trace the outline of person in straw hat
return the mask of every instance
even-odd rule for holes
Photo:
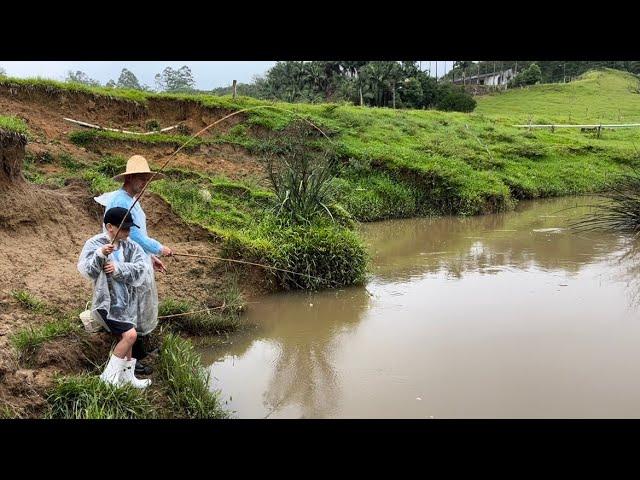
[[[119,182],[124,182],[121,189],[107,193],[95,198],[97,202],[105,206],[106,210],[117,207],[129,209],[147,182],[155,173],[150,170],[147,160],[142,155],[134,155],[127,160],[126,171],[112,178]],[[140,337],[146,336],[156,328],[158,321],[158,296],[154,276],[151,275],[150,280],[145,284],[137,288],[138,314],[136,329],[139,338],[134,346],[134,356],[139,359],[143,358],[147,355]],[[130,212],[136,226],[131,229],[129,238],[142,247],[155,271],[165,272],[166,268],[158,256],[172,256],[172,250],[155,239],[150,237],[147,232],[146,216],[139,201]],[[151,368],[137,361],[135,374],[151,374]],[[155,180],[165,177],[160,172],[153,178]]]

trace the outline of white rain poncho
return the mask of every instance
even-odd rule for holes
[[[124,326],[129,325],[143,331],[147,330],[148,326],[138,324],[140,319],[149,318],[150,314],[147,309],[153,307],[156,311],[151,313],[157,322],[157,302],[140,301],[148,297],[147,288],[153,276],[153,269],[149,258],[138,244],[128,239],[118,242],[118,248],[109,255],[108,260],[115,263],[116,271],[109,276],[104,272],[103,267],[106,260],[100,250],[105,245],[110,243],[110,239],[105,233],[97,235],[86,241],[81,253],[77,267],[84,276],[94,282],[94,290],[91,311],[94,316],[100,317],[99,310],[106,312],[106,318],[111,321],[120,322]]]
[[[146,282],[137,287],[136,297],[138,304],[138,322],[136,326],[137,333],[141,336],[147,335],[155,329],[158,323],[158,295],[151,255],[159,252],[162,246],[155,240],[148,237],[146,230],[146,217],[139,203],[136,204],[130,213],[134,222],[142,228],[131,227],[129,239],[143,248],[151,269],[151,274],[146,278]],[[129,209],[134,200],[122,189],[105,193],[93,199],[105,207],[105,211],[110,208],[119,207]],[[103,231],[106,235],[106,228],[103,224]]]

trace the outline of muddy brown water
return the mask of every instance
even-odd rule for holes
[[[211,383],[238,418],[640,418],[640,313],[636,266],[640,261],[628,239],[612,234],[576,233],[566,226],[595,203],[593,198],[583,197],[523,202],[515,212],[480,217],[395,220],[361,226],[372,256],[372,275],[365,288],[361,287],[315,293],[284,293],[264,297],[249,306],[246,319],[257,327],[231,337],[228,345],[202,349],[203,360],[212,373]]]

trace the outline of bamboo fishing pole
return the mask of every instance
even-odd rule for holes
[[[279,268],[267,265],[246,261],[242,260],[230,259],[221,257],[206,255],[191,254],[181,253],[173,253],[172,256],[180,256],[209,259],[225,261],[251,265],[269,269],[303,276],[323,281],[323,279],[312,275]]]
[[[191,137],[170,154],[167,159],[158,171],[154,172],[134,199],[134,201],[127,211],[116,232],[110,244],[114,245],[117,237],[127,217],[145,192],[148,186],[154,179],[157,175],[163,171],[174,156],[178,153],[192,141],[214,126],[236,115],[249,111],[260,109],[272,109],[282,111],[298,117],[321,133],[329,142],[333,143],[324,131],[312,122],[296,112],[291,111],[283,108],[269,105],[261,105],[263,106],[250,107],[242,109],[225,116],[202,129]],[[290,271],[256,263],[230,259],[226,259],[219,257],[215,257],[216,259],[241,263],[245,263],[253,265],[308,277],[323,280],[323,279],[306,274]],[[183,254],[181,256],[193,256],[195,255]]]
[[[184,316],[192,315],[205,312],[209,312],[212,310],[219,310],[217,309],[223,310],[226,306],[225,302],[224,304],[216,307],[211,307],[204,309],[192,311],[178,313],[174,314],[159,316],[156,318],[161,319],[174,318]]]

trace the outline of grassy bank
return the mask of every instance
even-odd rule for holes
[[[251,185],[229,181],[228,179],[174,169],[168,171],[169,178],[152,183],[149,189],[167,201],[175,212],[188,222],[204,226],[222,239],[223,255],[301,274],[265,269],[265,273],[281,288],[318,288],[343,286],[364,281],[366,262],[365,248],[355,233],[338,222],[316,220],[311,226],[297,227],[282,224],[272,212],[275,205],[273,193]],[[109,178],[117,171],[123,171],[124,159],[117,157],[107,157],[100,163],[83,171],[83,177],[91,183],[92,190],[97,194],[120,187]]]
[[[320,105],[272,103],[251,99],[196,95],[174,95],[144,94],[145,101],[158,98],[195,102],[204,107],[232,111],[249,107],[264,107],[246,113],[246,124],[235,127],[216,142],[233,142],[255,152],[264,146],[264,140],[250,126],[255,125],[266,131],[282,130],[299,115],[308,119],[329,133],[347,168],[337,184],[341,203],[358,219],[365,221],[425,214],[456,214],[469,215],[508,210],[520,199],[589,193],[605,190],[610,178],[638,164],[639,156],[635,146],[638,131],[605,131],[601,137],[575,130],[529,132],[512,126],[516,123],[539,122],[626,122],[639,121],[640,94],[634,93],[638,80],[630,74],[607,70],[587,73],[580,80],[564,85],[543,85],[509,91],[480,98],[478,110],[472,114],[366,108],[341,104]],[[91,136],[119,141],[134,141],[121,135],[76,133],[86,140]],[[180,136],[161,135],[144,141],[180,142]]]
[[[81,326],[77,319],[80,310],[74,310],[63,313],[58,309],[46,304],[28,291],[14,291],[11,296],[18,301],[21,307],[37,315],[47,317],[46,321],[35,326],[30,326],[14,332],[9,338],[11,344],[16,351],[19,360],[24,363],[28,363],[30,359],[42,345],[55,339],[81,333]]]
[[[26,136],[30,136],[30,132],[26,123],[22,119],[12,116],[4,116],[0,115],[0,129],[15,133],[18,133]]]
[[[209,390],[209,374],[201,363],[200,358],[189,341],[172,334],[166,334],[163,338],[160,356],[157,363],[158,375],[154,376],[154,384],[146,389],[140,390],[130,385],[115,387],[105,383],[96,375],[85,374],[73,376],[59,377],[47,395],[47,405],[46,418],[61,419],[124,419],[169,418],[212,419],[229,418],[230,413],[224,409],[219,399],[219,392]]]
[[[179,331],[198,336],[218,336],[235,330],[245,325],[240,321],[240,313],[244,308],[244,301],[236,284],[231,281],[229,287],[220,295],[224,310],[210,314],[200,314],[173,319],[171,324],[164,320],[159,331],[161,345],[159,357],[155,360],[150,356],[148,360],[156,369],[152,386],[144,391],[128,386],[116,388],[103,382],[97,377],[104,367],[106,353],[92,352],[92,358],[96,353],[104,364],[94,364],[95,360],[90,360],[91,365],[73,375],[58,375],[54,380],[53,386],[45,393],[46,407],[42,414],[47,418],[64,419],[129,419],[152,418],[228,418],[230,414],[223,407],[219,399],[219,392],[209,390],[209,376],[191,342],[178,336]],[[13,297],[21,308],[47,320],[42,323],[13,332],[9,339],[15,350],[19,362],[23,367],[38,368],[37,364],[32,365],[35,353],[63,337],[72,337],[90,340],[78,319],[79,309],[63,312],[39,299],[28,291],[14,291]],[[182,301],[166,300],[160,307],[160,315],[195,310],[201,306]],[[6,406],[0,413],[0,418],[13,418],[24,413]],[[83,349],[80,355],[86,355],[90,352]]]
[[[334,211],[347,211],[344,216],[364,221],[435,214],[470,215],[510,210],[521,199],[589,193],[605,190],[613,178],[639,165],[640,155],[635,145],[636,131],[605,131],[600,137],[574,130],[531,132],[513,127],[521,114],[509,105],[528,105],[536,121],[547,121],[567,106],[556,101],[558,85],[511,91],[483,99],[478,113],[471,114],[365,108],[341,104],[308,105],[261,102],[255,99],[142,93],[141,105],[157,99],[196,102],[203,107],[231,111],[254,106],[266,107],[245,113],[248,120],[211,141],[240,144],[257,158],[270,148],[269,133],[284,128],[300,114],[328,132],[343,166],[334,182]],[[361,281],[366,267],[362,247],[345,223],[317,221],[303,229],[282,224],[269,213],[275,206],[272,193],[259,188],[193,172],[173,172],[168,180],[154,182],[152,190],[168,201],[183,219],[206,227],[222,239],[226,255],[304,274],[295,279],[285,272],[270,270],[271,278],[283,288],[335,287]],[[638,94],[631,92],[634,77],[616,72],[593,72],[566,87],[574,102],[601,113],[604,107],[611,113],[624,103],[636,106]],[[171,143],[178,145],[189,137],[161,134],[139,137],[109,132],[78,131],[71,134],[77,143],[88,146],[97,141]],[[117,170],[106,162],[75,172],[90,182],[96,193],[118,187],[110,178]],[[330,275],[323,282],[313,279]],[[601,102],[609,94],[609,104]]]
[[[637,92],[640,82],[636,76],[627,72],[608,69],[586,72],[580,78],[569,83],[545,84],[513,89],[505,92],[479,97],[476,113],[497,116],[507,116],[519,123],[527,123],[530,117],[534,123],[546,123],[550,120],[560,123],[636,123],[640,121],[640,96]]]

